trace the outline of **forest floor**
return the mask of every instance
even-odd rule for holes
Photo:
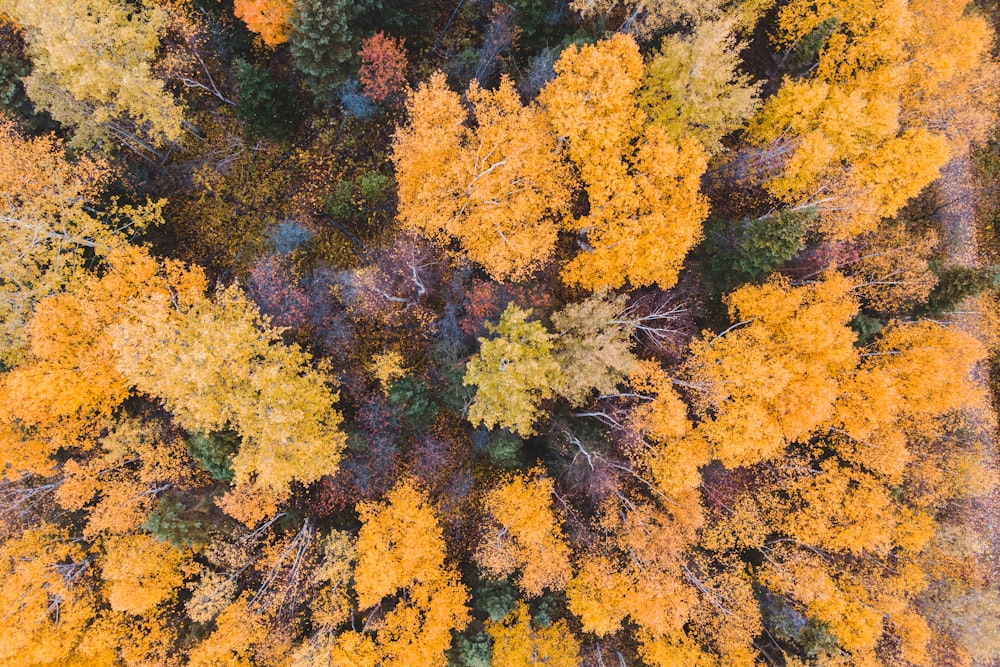
[[[946,263],[951,266],[974,267],[982,265],[978,240],[978,198],[971,156],[965,155],[950,162],[943,170],[938,185],[939,204],[936,217],[944,229],[944,253]],[[990,493],[973,501],[969,508],[969,520],[979,534],[986,538],[988,547],[982,557],[988,580],[1000,583],[1000,483]],[[991,409],[984,414],[973,416],[974,436],[986,439],[989,467],[995,472],[1000,470],[996,432],[996,416]],[[968,299],[953,313],[956,323],[983,340],[989,332],[982,330],[988,325],[980,315],[974,299]],[[989,367],[983,367],[979,379],[983,384],[989,385]]]

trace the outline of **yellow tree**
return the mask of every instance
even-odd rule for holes
[[[215,630],[190,650],[187,664],[193,667],[244,667],[255,664],[282,664],[288,659],[291,647],[289,628],[274,623],[274,614],[267,610],[262,611],[250,606],[250,592],[244,592],[227,606],[215,619]]]
[[[481,423],[490,428],[501,426],[525,435],[532,435],[540,401],[551,397],[560,379],[560,368],[552,353],[553,339],[540,322],[526,320],[531,312],[520,309],[512,303],[505,310],[497,325],[488,324],[492,333],[498,334],[492,339],[480,338],[480,354],[468,362],[463,384],[477,386],[477,392],[468,412],[468,420],[477,425]]]
[[[561,523],[552,506],[553,481],[542,475],[541,469],[534,469],[526,475],[516,474],[491,489],[484,498],[483,506],[490,519],[475,556],[476,563],[492,577],[506,577],[518,572],[517,584],[528,598],[541,595],[544,589],[563,590],[570,579],[570,551],[562,532]]]
[[[73,145],[88,146],[99,141],[113,140],[143,151],[181,138],[183,115],[182,109],[164,88],[163,82],[153,76],[151,67],[160,43],[160,36],[168,22],[166,11],[141,4],[131,6],[116,0],[73,0],[52,5],[26,0],[3,0],[0,9],[16,19],[26,30],[33,70],[25,80],[25,87],[33,102],[62,123],[75,128]]]
[[[330,387],[332,380],[325,366],[310,367],[311,356],[296,345],[283,345],[279,334],[239,289],[234,287],[219,291],[213,300],[200,293],[191,293],[189,301],[178,301],[168,294],[155,294],[131,306],[129,313],[112,331],[121,371],[139,390],[162,401],[180,425],[191,431],[208,432],[231,425],[244,439],[232,463],[237,487],[255,486],[276,492],[285,491],[293,480],[308,483],[337,469],[346,436],[338,429],[342,418],[334,407],[338,396]]]
[[[235,0],[233,7],[235,15],[245,22],[248,28],[259,35],[264,43],[272,47],[285,43],[288,39],[291,27],[289,22],[292,14],[293,4],[291,0]]]
[[[140,231],[149,224],[159,221],[160,204],[137,208],[111,206],[106,217],[112,224],[106,224],[91,212],[110,176],[110,168],[101,160],[80,155],[75,161],[67,160],[61,143],[52,137],[22,139],[11,121],[0,119],[0,152],[5,156],[0,171],[0,313],[0,359],[9,366],[22,359],[25,343],[24,326],[33,306],[41,297],[71,288],[80,282],[87,253],[105,256],[110,246],[126,234]]]
[[[632,335],[636,326],[625,316],[625,295],[597,294],[581,302],[569,304],[551,316],[553,326],[557,333],[554,356],[561,369],[561,383],[555,390],[574,406],[582,405],[594,390],[602,394],[611,394],[636,366],[636,360],[630,349]]]
[[[762,14],[775,4],[772,0],[573,0],[570,6],[585,18],[621,21],[619,31],[631,33],[639,39],[647,39],[673,26],[697,26],[706,21],[732,16],[744,31],[752,28]]]
[[[986,16],[970,10],[970,3],[965,0],[914,0],[909,3],[915,25],[908,39],[913,59],[908,69],[902,95],[903,113],[921,125],[943,132],[949,140],[953,153],[961,153],[972,143],[984,141],[995,122],[995,103],[993,91],[1000,76],[996,60],[991,56],[994,33]]]
[[[688,496],[684,502],[695,507],[686,507],[679,502],[672,506],[673,512],[664,511],[652,503],[623,500],[605,503],[598,517],[597,527],[606,538],[598,542],[594,551],[580,558],[577,570],[566,591],[568,608],[579,617],[584,631],[604,636],[617,631],[626,617],[655,636],[679,634],[697,603],[698,591],[686,578],[686,550],[695,540],[702,517],[696,496]]]
[[[857,290],[864,302],[872,309],[884,313],[894,313],[925,301],[938,282],[930,267],[929,262],[938,243],[938,235],[932,231],[918,233],[901,226],[891,226],[885,225],[873,233],[860,238],[859,258],[848,267],[852,275],[859,283]]]
[[[527,606],[524,602],[518,602],[514,609],[500,621],[486,621],[486,631],[492,639],[493,645],[492,664],[503,665],[507,667],[529,667],[542,664],[552,667],[576,667],[580,664],[579,643],[573,635],[564,619],[542,628],[537,627],[532,621]]]
[[[55,497],[60,506],[71,511],[86,510],[86,522],[82,535],[89,540],[100,534],[124,534],[136,530],[149,518],[158,494],[171,488],[198,486],[198,475],[192,473],[198,468],[189,455],[184,441],[165,434],[161,425],[156,422],[125,418],[109,425],[109,432],[99,439],[99,453],[72,458],[62,465],[62,481],[55,493]]]
[[[711,455],[708,443],[698,434],[692,433],[692,425],[688,418],[688,408],[673,387],[673,381],[655,361],[647,360],[638,363],[628,382],[641,400],[630,410],[627,424],[630,430],[644,440],[644,446],[633,448],[632,457],[641,466],[650,471],[657,490],[671,498],[683,497],[701,484],[700,468],[709,462]]]
[[[106,585],[106,597],[113,610],[136,614],[141,614],[165,602],[180,588],[183,582],[183,571],[187,558],[182,551],[145,533],[139,532],[111,538],[104,543],[104,553],[101,566],[103,579]]]
[[[0,543],[0,599],[5,610],[4,631],[0,636],[0,665],[15,667],[51,664],[67,664],[98,611],[90,583],[93,568],[92,558],[88,558],[79,542],[70,539],[66,533],[49,525],[41,525]]]
[[[650,116],[650,122],[662,126],[675,142],[690,136],[698,139],[709,152],[716,153],[723,149],[720,141],[724,136],[740,128],[759,106],[760,84],[752,84],[749,75],[738,72],[739,55],[747,43],[738,43],[733,35],[734,23],[731,19],[698,24],[690,36],[670,35],[664,37],[659,49],[646,65],[640,97],[642,108]]]
[[[553,252],[561,216],[569,206],[568,173],[558,155],[556,135],[548,128],[535,105],[523,107],[512,82],[505,77],[496,91],[483,90],[473,81],[466,96],[473,108],[473,118],[469,119],[458,95],[447,89],[444,74],[436,73],[407,99],[408,123],[395,135],[393,154],[399,188],[399,216],[403,224],[445,244],[456,238],[466,256],[483,267],[495,279],[522,279],[541,266]]]
[[[721,336],[708,336],[693,344],[688,369],[691,383],[701,390],[703,418],[696,429],[712,446],[713,456],[727,466],[748,465],[780,456],[787,443],[801,441],[832,416],[841,378],[856,366],[855,335],[847,324],[857,312],[857,303],[851,294],[852,282],[838,274],[830,274],[821,282],[801,287],[791,287],[782,279],[774,279],[762,286],[744,286],[726,297],[734,325]]]
[[[973,380],[975,369],[986,357],[986,351],[979,341],[960,330],[929,321],[911,323],[896,323],[887,328],[863,356],[862,362],[854,374],[844,382],[830,425],[841,438],[832,440],[841,456],[898,481],[914,461],[914,448],[935,440],[947,430],[950,417],[958,410],[976,408],[985,404],[984,389]],[[929,461],[941,460],[932,450],[917,449]],[[930,470],[921,467],[924,487],[931,482]],[[958,452],[947,451],[946,457],[958,456]]]
[[[378,656],[378,664],[387,667],[405,667],[409,665],[443,666],[448,662],[444,652],[450,647],[452,630],[462,630],[469,621],[467,606],[468,591],[460,581],[458,572],[446,562],[446,547],[436,513],[425,493],[410,480],[402,480],[386,497],[385,503],[360,503],[358,510],[362,523],[357,542],[357,564],[354,575],[358,604],[361,609],[372,609],[368,624],[374,631],[374,641],[365,632],[347,631],[338,638],[332,659],[336,665],[376,664],[353,661],[355,656]],[[396,605],[375,622],[383,604],[394,599]]]
[[[117,369],[118,360],[110,331],[129,303],[155,293],[184,295],[191,290],[200,291],[205,285],[204,275],[198,270],[189,271],[175,263],[159,264],[140,249],[115,243],[108,247],[106,258],[110,268],[103,277],[78,278],[79,284],[72,292],[56,295],[41,302],[27,328],[30,343],[29,360],[0,379],[0,435],[4,444],[0,451],[0,464],[7,475],[20,472],[48,473],[53,465],[50,456],[60,448],[89,448],[114,411],[129,394],[129,382]]]
[[[823,48],[814,75],[798,81],[786,80],[777,94],[768,100],[749,134],[763,146],[776,172],[765,185],[774,194],[792,204],[819,203],[826,232],[843,238],[874,229],[880,218],[894,215],[909,199],[934,179],[951,156],[966,149],[970,141],[982,136],[989,114],[984,111],[982,84],[996,79],[996,68],[989,57],[989,29],[981,19],[964,15],[966,1],[906,3],[899,0],[888,3],[835,1],[819,4],[798,0],[783,6],[778,17],[781,43],[789,46],[818,28],[824,21],[837,20],[837,27]]]
[[[645,115],[640,109],[637,95],[642,76],[642,60],[635,41],[621,34],[593,45],[566,48],[555,65],[556,76],[542,91],[538,100],[559,136],[566,139],[568,156],[580,173],[589,201],[589,213],[571,222],[582,250],[565,266],[564,281],[593,290],[619,287],[628,282],[637,287],[655,283],[662,288],[673,287],[686,252],[701,238],[701,224],[709,212],[707,201],[700,193],[700,178],[706,167],[706,156],[698,140],[686,138],[677,143],[659,126],[647,126]]]

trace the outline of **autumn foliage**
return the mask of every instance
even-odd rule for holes
[[[1000,252],[993,238],[1000,153],[995,139],[997,7],[958,0],[718,0],[471,3],[329,0],[65,0],[0,0],[0,667],[611,667],[975,667],[1000,660],[995,406],[1000,364]]]
[[[359,72],[359,78],[365,95],[375,102],[386,102],[397,98],[405,88],[408,63],[405,51],[403,50],[404,40],[396,40],[380,32],[362,41],[362,49],[358,52],[362,62]]]
[[[243,20],[249,29],[258,34],[265,44],[272,47],[282,44],[288,40],[290,29],[289,22],[293,7],[293,0],[234,0],[234,12],[237,17]]]

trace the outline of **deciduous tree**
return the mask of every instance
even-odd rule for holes
[[[288,39],[291,28],[289,22],[293,8],[293,0],[234,0],[233,10],[236,16],[245,22],[248,28],[259,35],[262,41],[267,45],[272,47],[285,43]]]
[[[113,610],[137,614],[141,614],[166,601],[183,584],[183,567],[186,561],[185,554],[178,549],[147,534],[136,533],[125,536],[110,538],[104,544],[104,554],[101,562],[102,576],[106,586],[107,598]]]
[[[375,642],[364,632],[347,631],[339,637],[333,655],[334,664],[353,664],[342,659],[357,653],[378,655],[381,666],[402,667],[414,664],[443,667],[447,662],[444,651],[451,645],[451,630],[462,630],[468,622],[467,589],[460,581],[456,570],[446,562],[446,547],[436,513],[425,493],[410,480],[403,480],[388,494],[384,503],[361,503],[358,508],[362,524],[357,543],[358,562],[354,574],[359,608],[366,609],[381,605],[385,599],[400,596],[396,606],[376,624]]]
[[[597,294],[579,303],[569,304],[552,315],[552,323],[557,333],[554,356],[560,367],[562,382],[555,390],[574,406],[582,405],[595,389],[602,394],[610,394],[635,368],[636,360],[630,349],[634,325],[625,314],[625,297],[606,294]]]
[[[497,485],[486,494],[483,504],[490,521],[476,552],[476,561],[489,575],[499,578],[506,577],[518,572],[517,584],[528,597],[540,596],[544,589],[563,590],[570,579],[570,551],[562,533],[561,522],[553,510],[552,501],[554,486],[552,480],[543,476],[541,469],[534,469],[527,476],[515,475]]]
[[[396,100],[402,93],[406,85],[406,77],[408,65],[406,54],[403,48],[405,40],[397,40],[380,32],[362,41],[362,47],[358,54],[361,59],[359,78],[364,95],[373,101],[380,103]]]
[[[476,396],[469,409],[468,418],[474,424],[484,423],[489,429],[499,425],[527,436],[533,433],[540,401],[553,396],[553,389],[560,380],[560,368],[552,353],[553,345],[552,337],[540,322],[527,320],[530,313],[510,303],[502,315],[497,325],[489,325],[490,331],[497,336],[491,339],[480,338],[480,354],[468,362],[463,384],[477,386]]]
[[[715,153],[723,149],[720,141],[724,136],[740,128],[753,114],[759,105],[760,84],[751,83],[750,77],[738,70],[740,63],[738,55],[745,47],[746,43],[738,43],[733,35],[734,24],[732,20],[704,22],[698,25],[690,36],[670,35],[664,38],[659,49],[646,65],[639,98],[643,109],[649,116],[651,123],[664,127],[673,141],[678,142],[693,135],[709,152]]]
[[[560,620],[545,627],[538,627],[532,621],[526,604],[519,602],[511,612],[501,621],[486,621],[486,631],[493,640],[492,663],[513,667],[529,667],[533,665],[543,664],[553,667],[575,667],[580,664],[579,643],[570,630],[565,620]]]
[[[75,0],[51,6],[27,0],[5,0],[0,7],[26,27],[33,71],[25,80],[26,90],[36,106],[46,110],[57,120],[75,128],[73,144],[79,146],[112,140],[140,150],[152,149],[165,143],[179,140],[182,132],[183,111],[152,72],[151,67],[168,17],[163,10],[140,2],[138,7],[127,6],[118,0]]]
[[[42,525],[23,532],[15,538],[4,540],[0,545],[0,597],[7,611],[4,626],[6,630],[0,637],[0,664],[11,666],[69,663],[85,632],[97,613],[97,601],[90,586],[94,561],[87,556],[79,542],[71,540],[66,532],[49,525]]]
[[[858,309],[851,292],[851,281],[834,273],[821,282],[801,287],[791,287],[778,278],[762,286],[744,286],[727,297],[734,326],[718,337],[708,337],[693,344],[689,365],[691,381],[703,391],[703,418],[696,430],[712,444],[713,456],[729,466],[750,464],[780,456],[786,444],[802,440],[832,415],[841,377],[853,369],[858,360],[853,345],[855,335],[848,325]]]
[[[236,485],[255,485],[277,492],[285,490],[293,480],[308,483],[336,470],[346,438],[338,427],[342,418],[334,407],[338,395],[328,387],[331,381],[326,368],[310,368],[310,356],[296,345],[283,345],[279,335],[237,287],[219,291],[213,300],[196,293],[189,302],[174,305],[169,295],[156,295],[132,306],[129,318],[118,325],[113,332],[121,370],[138,389],[162,400],[177,421],[191,431],[209,432],[229,425],[243,436],[243,443],[232,462]]]
[[[110,178],[110,167],[105,161],[83,155],[72,161],[65,156],[62,143],[52,137],[22,138],[10,121],[0,121],[0,151],[5,157],[0,172],[0,240],[0,359],[9,366],[23,358],[26,337],[25,324],[35,303],[44,296],[72,288],[81,281],[89,253],[102,256],[126,234],[138,232],[159,221],[161,204],[151,204],[144,207],[110,206],[104,221],[92,212]]]
[[[505,78],[495,92],[482,89],[473,81],[466,95],[474,110],[474,127],[464,126],[467,116],[458,95],[447,89],[444,75],[438,72],[407,99],[409,123],[397,133],[393,147],[400,197],[399,216],[403,224],[445,244],[456,237],[466,255],[496,279],[522,279],[541,266],[553,253],[560,216],[568,207],[568,173],[558,157],[556,138],[535,106],[523,106],[511,81]]]
[[[566,138],[568,156],[579,171],[589,199],[589,213],[571,221],[581,250],[565,267],[563,280],[592,290],[654,284],[666,289],[674,285],[685,254],[701,238],[701,225],[708,212],[707,202],[700,192],[700,177],[707,165],[704,151],[697,140],[687,138],[677,143],[659,126],[647,126],[645,115],[639,108],[637,94],[642,78],[642,60],[634,40],[621,34],[593,45],[566,48],[555,65],[556,76],[543,90],[538,98],[558,136]]]

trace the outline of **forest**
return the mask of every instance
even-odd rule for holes
[[[0,0],[0,667],[990,667],[1000,664],[1000,492],[996,408],[1000,401],[1000,3],[983,0]]]

